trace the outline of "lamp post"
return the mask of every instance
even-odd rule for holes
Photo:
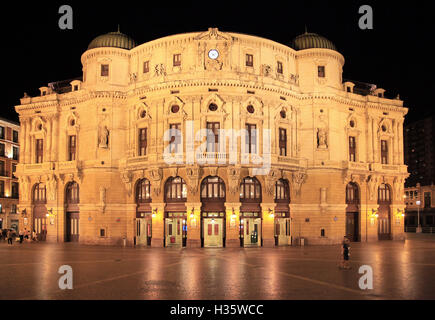
[[[422,231],[422,229],[420,223],[420,213],[419,213],[421,202],[420,200],[417,200],[416,203],[418,210],[418,220],[417,224],[416,233],[421,233]]]

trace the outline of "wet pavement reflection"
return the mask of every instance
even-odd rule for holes
[[[435,235],[410,235],[406,241],[387,241],[368,243],[351,243],[351,270],[339,270],[340,246],[281,247],[277,248],[179,248],[131,248],[88,246],[73,244],[26,243],[9,246],[5,243],[0,243],[0,299],[185,299],[189,300],[212,299],[259,299],[263,300],[288,299],[435,299]],[[61,265],[70,265],[73,270],[73,290],[61,290],[58,285],[59,277],[58,270]],[[373,290],[361,290],[358,283],[361,276],[358,272],[361,265],[370,265],[373,270]]]

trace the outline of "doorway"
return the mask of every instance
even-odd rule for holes
[[[261,229],[261,218],[242,218],[241,221],[241,237],[243,240],[243,247],[257,247],[261,246],[261,234],[262,236]]]
[[[165,246],[170,247],[182,247],[186,246],[187,234],[187,226],[185,217],[179,218],[165,218],[165,228],[166,232],[165,237]]]
[[[68,242],[78,242],[79,240],[79,213],[77,212],[66,212],[66,228],[65,241]]]
[[[359,241],[358,237],[359,231],[358,220],[359,222],[359,213],[357,212],[346,212],[346,236],[350,241],[355,242]]]
[[[275,218],[275,245],[280,246],[292,245],[291,244],[291,222],[290,218]]]
[[[151,245],[152,231],[152,221],[151,217],[147,217],[145,218],[137,218],[136,221],[136,245],[149,246]]]
[[[203,229],[204,247],[223,247],[223,219],[219,218],[203,218]]]

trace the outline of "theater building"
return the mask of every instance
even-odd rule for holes
[[[173,35],[138,45],[133,39],[118,31],[94,38],[81,58],[83,75],[78,79],[53,83],[40,88],[40,97],[24,96],[16,107],[21,123],[20,143],[23,153],[16,173],[20,182],[19,218],[37,231],[41,241],[77,241],[81,243],[160,247],[263,247],[308,244],[337,244],[347,235],[354,241],[370,241],[388,239],[403,239],[403,187],[407,172],[403,157],[403,121],[407,112],[402,100],[385,98],[383,89],[365,88],[359,82],[342,80],[344,59],[332,42],[317,34],[304,33],[285,45],[259,37],[210,29],[206,31]]]

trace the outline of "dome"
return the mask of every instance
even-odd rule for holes
[[[90,49],[102,47],[112,47],[124,49],[129,50],[137,46],[134,40],[128,36],[122,33],[118,30],[117,32],[111,32],[97,37],[91,41],[88,47],[88,51]]]
[[[292,42],[291,47],[295,49],[296,50],[301,50],[315,48],[320,48],[333,50],[337,51],[337,50],[334,44],[329,40],[324,37],[319,35],[315,33],[311,33],[305,32],[305,33],[296,37]]]

